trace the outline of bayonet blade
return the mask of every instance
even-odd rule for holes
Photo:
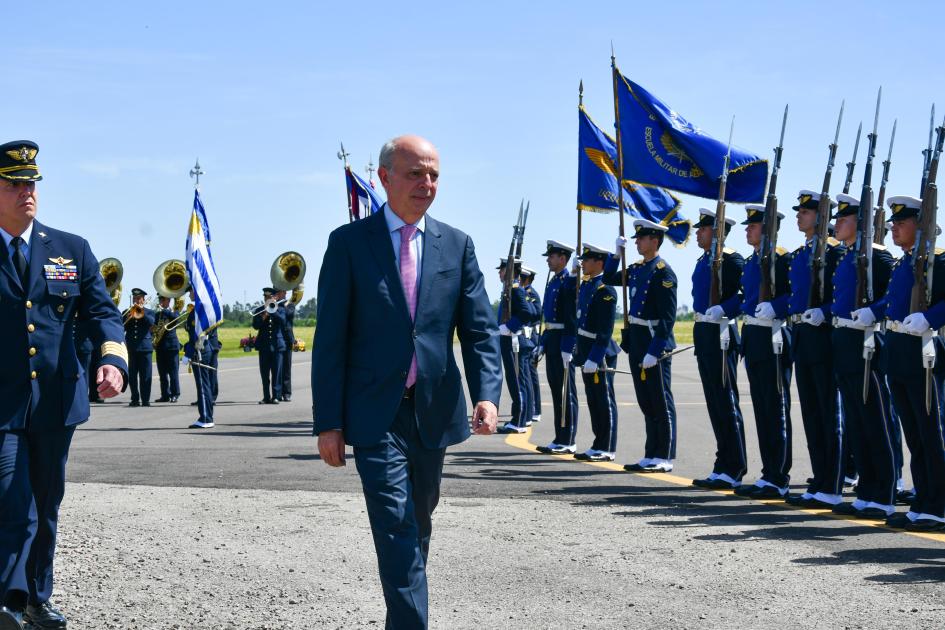
[[[891,157],[895,138],[896,134],[897,123],[897,119],[895,119],[891,134],[889,148],[887,158],[887,162],[891,162]]]
[[[786,127],[786,123],[788,116],[789,104],[786,104],[784,112],[782,121],[782,125],[778,147],[783,147],[783,143],[785,132]]]
[[[859,143],[861,139],[862,121],[859,124],[857,132],[854,146],[854,150],[852,159],[848,166],[855,166]]]
[[[873,133],[874,137],[877,133],[878,127],[878,123],[882,93],[882,86],[880,86],[878,93],[877,99],[874,120]]]
[[[838,143],[842,120],[845,104],[845,100],[843,100],[841,106],[835,133],[835,137],[833,143],[835,145],[839,144]]]

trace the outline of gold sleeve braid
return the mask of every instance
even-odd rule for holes
[[[118,357],[125,361],[126,365],[128,362],[128,353],[124,342],[106,341],[101,346],[101,355],[104,357],[109,355]]]

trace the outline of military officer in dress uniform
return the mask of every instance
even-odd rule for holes
[[[841,503],[833,507],[833,512],[862,518],[883,520],[894,512],[897,472],[894,451],[895,435],[888,409],[889,394],[884,375],[878,369],[879,359],[874,350],[882,347],[882,333],[875,330],[875,325],[865,326],[853,320],[851,313],[856,310],[857,278],[856,250],[857,232],[857,218],[860,208],[859,200],[847,194],[837,194],[836,237],[846,246],[833,277],[833,292],[829,310],[833,323],[831,349],[834,355],[833,368],[840,392],[844,413],[844,437],[857,462],[859,473],[855,502]],[[880,299],[886,292],[894,259],[884,245],[872,244],[872,303]],[[865,377],[864,343],[869,338],[871,347],[870,368]],[[868,388],[866,403],[863,398],[864,386]]]
[[[529,365],[530,369],[531,399],[533,410],[529,424],[541,421],[541,408],[540,385],[538,374],[538,366],[543,350],[541,346],[541,333],[540,329],[543,318],[543,314],[541,298],[533,285],[536,275],[536,271],[523,265],[519,281],[526,292],[526,299],[537,314],[527,324],[531,331],[530,339],[534,347]]]
[[[80,322],[77,317],[73,322],[73,333],[78,360],[86,375],[91,374],[92,360],[94,345],[89,333],[89,325],[86,321]],[[90,403],[94,399],[90,395]]]
[[[155,348],[155,354],[159,377],[161,396],[155,402],[177,402],[180,395],[179,376],[179,365],[180,343],[175,330],[165,331],[157,330],[162,335]],[[170,297],[160,296],[156,320],[157,326],[161,327],[177,318],[181,314],[173,309]]]
[[[675,348],[673,329],[676,320],[677,280],[673,271],[658,253],[668,227],[645,219],[636,219],[633,224],[637,250],[643,259],[627,267],[627,286],[630,292],[629,327],[623,331],[621,348],[628,353],[636,397],[645,421],[646,438],[643,458],[639,462],[625,465],[625,469],[632,472],[667,472],[672,470],[676,452],[676,412],[671,386],[671,358],[659,358]],[[621,250],[626,248],[626,237],[617,237],[617,255],[610,258],[605,269],[604,283],[620,286],[622,281],[619,264]]]
[[[191,424],[188,428],[211,428],[215,426],[214,418],[215,396],[211,377],[216,374],[217,356],[219,345],[216,328],[211,329],[208,333],[198,336],[196,330],[196,321],[195,310],[191,308],[185,321],[185,329],[189,338],[184,347],[184,353],[186,360],[190,362],[196,386],[197,398],[198,419]],[[191,302],[195,299],[193,289],[191,289]]]
[[[811,190],[801,190],[795,207],[797,224],[806,242],[792,253],[789,269],[790,292],[774,299],[770,304],[760,304],[758,310],[773,309],[776,319],[789,321],[792,326],[794,372],[813,475],[804,494],[785,496],[788,503],[808,507],[831,508],[841,502],[846,459],[843,443],[843,418],[839,400],[839,392],[833,372],[831,342],[832,324],[822,306],[811,307],[811,258],[815,255],[813,238],[817,230],[817,212],[821,195]],[[832,278],[838,262],[846,250],[837,240],[828,237],[825,253],[823,289],[823,303],[828,304],[832,299]],[[836,207],[837,203],[831,200],[831,208]]]
[[[712,471],[705,479],[694,479],[693,486],[715,489],[733,489],[739,485],[747,467],[744,425],[737,386],[737,328],[734,318],[729,319],[725,313],[737,313],[741,301],[740,284],[744,259],[738,252],[729,248],[723,248],[718,304],[713,305],[710,301],[716,220],[715,212],[701,207],[699,221],[695,224],[697,245],[705,251],[697,261],[692,277],[692,292],[695,321],[693,331],[695,355],[709,415],[717,445],[716,456]],[[725,236],[736,221],[726,217]]]
[[[155,324],[155,311],[144,306],[147,293],[139,288],[132,288],[133,306],[124,313],[125,342],[129,353],[129,375],[131,391],[131,401],[128,406],[135,407],[141,406],[149,407],[152,381],[152,356],[153,348],[151,327]]]
[[[28,140],[0,145],[0,309],[0,483],[0,629],[17,630],[24,628],[66,628],[66,618],[50,603],[59,506],[64,495],[66,462],[75,427],[89,419],[88,379],[97,383],[97,393],[105,399],[117,395],[124,387],[128,372],[121,317],[108,295],[96,260],[84,238],[45,226],[35,219],[37,208],[36,182],[41,179],[35,159],[39,147]],[[87,327],[87,333],[103,355],[94,374],[86,373],[77,356],[72,323]]]
[[[284,301],[286,320],[286,349],[283,355],[283,364],[282,368],[283,372],[282,402],[291,402],[292,389],[291,382],[293,351],[296,339],[294,333],[294,320],[297,308],[295,303]],[[286,300],[286,290],[279,290],[275,296],[277,300]]]
[[[746,204],[746,242],[755,250],[746,260],[742,273],[741,284],[742,301],[737,310],[725,311],[728,317],[743,315],[742,347],[756,424],[762,465],[761,476],[754,484],[743,484],[734,490],[737,495],[763,499],[783,498],[788,491],[792,461],[792,432],[790,412],[790,389],[792,369],[790,359],[790,332],[781,320],[772,318],[773,312],[758,313],[761,276],[759,255],[765,209],[763,205]],[[780,247],[776,250],[774,298],[779,297],[789,292],[788,279],[789,255]],[[778,226],[785,216],[778,212]]]
[[[537,311],[534,303],[529,301],[525,290],[518,280],[521,273],[521,261],[514,260],[514,279],[508,300],[511,304],[507,321],[503,322],[508,305],[505,299],[500,300],[498,314],[501,352],[505,374],[505,378],[512,402],[512,419],[497,429],[498,433],[524,433],[532,421],[533,413],[531,375],[531,355],[535,348],[528,323],[535,320]],[[503,259],[497,268],[500,280],[504,281],[507,261]]]
[[[885,297],[870,306],[853,312],[853,319],[865,327],[886,319],[885,349],[881,354],[881,363],[911,456],[910,466],[915,486],[915,498],[908,513],[894,513],[885,521],[888,526],[917,531],[945,531],[945,425],[942,403],[945,392],[945,355],[941,337],[936,333],[945,323],[945,250],[939,249],[928,255],[933,265],[931,300],[927,311],[910,313],[912,287],[914,283],[913,256],[917,238],[917,221],[922,201],[914,197],[895,196],[887,200],[891,210],[893,242],[903,250],[903,257],[895,263]],[[926,412],[927,370],[923,355],[924,345],[934,363],[931,373],[931,408]]]
[[[253,318],[252,325],[258,332],[255,343],[255,347],[259,354],[259,363],[263,389],[263,398],[258,404],[278,404],[282,397],[282,366],[286,345],[286,324],[285,307],[277,303],[274,297],[276,290],[267,286],[263,291],[264,306]]]
[[[573,362],[581,368],[592,429],[595,437],[592,445],[586,452],[574,454],[575,459],[586,461],[614,461],[616,453],[618,414],[613,383],[619,348],[612,338],[616,311],[617,295],[615,290],[604,283],[604,265],[611,255],[607,250],[583,242],[580,259],[584,276],[579,292],[576,345],[573,352]]]
[[[573,247],[554,240],[548,240],[545,255],[552,276],[545,289],[543,305],[544,327],[541,343],[545,356],[546,375],[552,396],[555,438],[548,446],[537,446],[538,451],[551,454],[574,454],[576,449],[575,443],[578,413],[577,393],[574,367],[571,361],[576,335],[576,276],[569,273],[568,262],[574,251]]]

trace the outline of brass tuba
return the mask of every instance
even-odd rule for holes
[[[116,258],[106,258],[100,261],[99,270],[104,280],[106,289],[116,306],[120,303],[121,293],[121,283],[123,275],[123,267],[120,261]]]
[[[298,304],[302,297],[304,289],[303,282],[306,271],[306,264],[302,255],[293,251],[287,251],[276,258],[271,268],[270,278],[274,289],[293,292],[289,303]]]
[[[153,275],[153,284],[159,297],[175,298],[175,307],[179,301],[181,305],[177,310],[181,310],[182,304],[181,297],[190,289],[190,282],[184,261],[177,259],[169,259],[158,265]],[[151,330],[154,344],[158,344],[167,332],[177,326],[168,327],[168,324],[174,323],[179,325],[179,322],[167,322],[160,317],[155,323]],[[177,318],[182,322],[186,317],[186,313]]]

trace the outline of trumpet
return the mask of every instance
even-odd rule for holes
[[[133,319],[142,319],[144,316],[144,306],[137,304],[133,304],[123,315],[123,323],[126,324]]]
[[[165,333],[176,329],[185,323],[189,315],[194,309],[194,304],[188,304],[185,312],[183,312],[177,317],[163,324],[162,328]]]
[[[276,313],[278,309],[278,306],[284,304],[287,300],[284,298],[277,300],[271,300],[267,302],[262,306],[252,311],[251,314],[253,316],[260,314],[264,311],[271,315]]]

